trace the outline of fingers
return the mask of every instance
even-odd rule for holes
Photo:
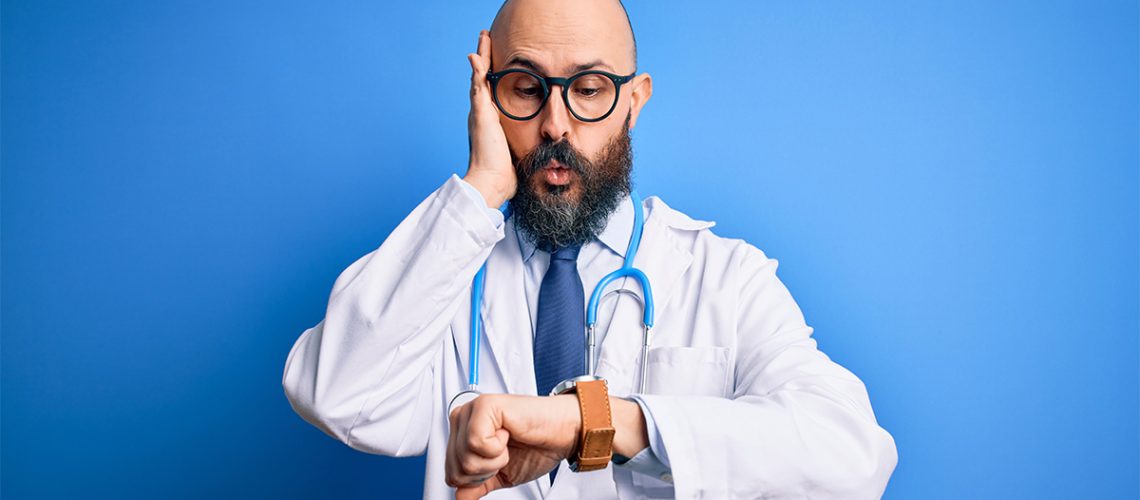
[[[476,53],[468,54],[468,59],[472,69],[472,89],[471,93],[473,97],[480,94],[482,91],[487,89],[486,75],[490,67],[490,38],[489,34],[485,29],[480,32]]]
[[[480,415],[489,411],[486,404],[480,403],[481,397],[454,410],[450,416],[450,425],[451,433],[448,443],[446,466],[446,481],[449,486],[458,487],[478,485],[492,477],[509,463],[509,455],[506,444],[510,435],[504,430],[496,429],[485,435],[482,431],[472,431],[471,421],[486,419]]]
[[[490,84],[486,78],[490,65],[490,37],[488,31],[484,30],[480,32],[478,45],[475,53],[468,54],[468,59],[472,69],[470,94],[471,102],[471,112],[469,116],[469,128],[475,130],[477,124],[481,124],[482,129],[488,127],[492,122],[497,120],[497,115],[494,111],[491,96]]]
[[[481,72],[485,74],[490,69],[491,53],[491,41],[489,31],[485,30],[480,31],[476,54],[476,61]]]
[[[445,465],[445,481],[450,486],[459,486],[471,482],[470,474],[463,473],[461,465],[463,452],[462,445],[466,431],[466,422],[469,411],[469,405],[464,405],[452,411],[449,417],[449,425],[450,433],[447,446]]]
[[[466,445],[468,449],[484,457],[490,458],[498,456],[506,451],[509,433],[502,426],[501,411],[499,407],[499,398],[491,397],[482,397],[472,402],[472,407],[467,426]]]
[[[471,92],[472,96],[476,95],[479,90],[485,85],[485,78],[486,80],[485,72],[480,72],[479,67],[480,63],[478,55],[474,54],[468,54],[468,59],[472,69],[471,84]]]
[[[504,486],[497,477],[492,477],[485,482],[475,485],[456,488],[456,500],[469,500],[478,499],[488,494],[492,491],[503,488]]]
[[[477,52],[481,60],[481,67],[484,71],[484,72],[490,69],[491,59],[491,40],[489,31],[483,29],[480,34],[479,43],[477,48]]]
[[[517,189],[517,177],[514,171],[510,148],[502,122],[503,118],[494,100],[493,84],[487,78],[492,56],[490,33],[484,30],[479,33],[479,39],[476,52],[467,55],[471,67],[470,108],[467,119],[469,155],[468,171],[464,178],[483,195],[489,207],[498,207],[514,196]]]
[[[469,428],[468,424],[470,413],[470,407],[458,413],[454,427],[455,431],[449,440],[449,445],[452,465],[447,472],[448,479],[455,486],[478,483],[478,479],[493,471],[485,471],[480,467],[481,463],[471,457],[472,453],[465,449]]]
[[[480,484],[492,478],[509,463],[509,456],[506,452],[495,458],[484,458],[472,453],[465,453],[456,458],[456,469],[447,474],[448,484],[454,486],[470,486]]]
[[[495,458],[505,453],[509,439],[509,432],[501,427],[500,408],[501,403],[495,395],[480,395],[480,396],[453,410],[450,416],[451,428],[459,431],[452,434],[452,441],[485,458]]]

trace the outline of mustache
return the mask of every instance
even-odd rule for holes
[[[585,174],[588,162],[574,147],[564,140],[556,141],[543,141],[518,162],[517,167],[524,177],[530,177],[553,160],[570,170],[580,175]]]

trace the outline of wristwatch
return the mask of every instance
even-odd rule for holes
[[[582,423],[578,446],[568,459],[569,467],[573,472],[585,472],[604,469],[612,459],[612,447],[615,430],[613,426],[606,379],[588,375],[564,381],[557,385],[551,394],[566,394],[573,393],[577,395]]]

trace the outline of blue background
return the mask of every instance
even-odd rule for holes
[[[301,332],[321,320],[333,281],[343,268],[375,247],[417,202],[466,165],[467,55],[498,2],[285,2],[220,1],[4,2],[2,7],[2,491],[4,498],[272,496],[374,498],[420,495],[423,460],[367,456],[331,440],[292,413],[279,383],[287,352]],[[745,238],[781,261],[780,275],[800,304],[823,350],[866,381],[880,423],[896,437],[900,458],[887,498],[1137,498],[1138,490],[1140,181],[1138,177],[1138,11],[1136,2],[1063,1],[875,2],[633,2],[628,3],[639,41],[641,70],[654,75],[655,93],[635,131],[637,186],[698,218],[717,220],[720,235]]]

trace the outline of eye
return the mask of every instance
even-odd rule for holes
[[[613,90],[613,84],[607,79],[595,74],[586,74],[576,79],[572,86],[571,91],[576,98],[584,100],[605,99]]]
[[[603,90],[600,88],[580,87],[576,87],[575,92],[580,96],[589,98],[595,96]]]
[[[537,98],[541,96],[542,92],[542,87],[535,85],[521,85],[515,87],[514,90],[515,94],[523,98]]]

